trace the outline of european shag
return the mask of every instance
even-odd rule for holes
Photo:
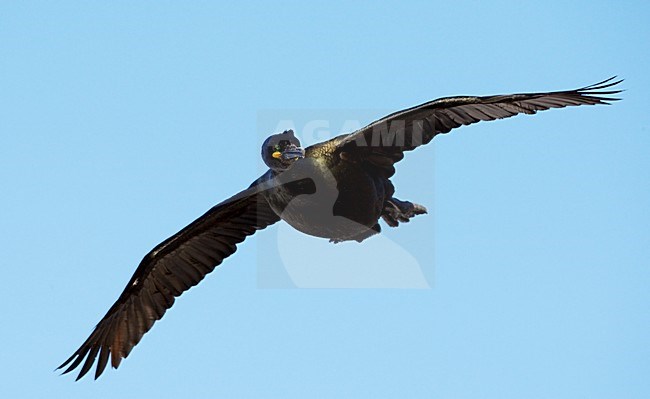
[[[393,228],[426,211],[424,206],[394,198],[395,189],[390,179],[394,172],[394,164],[401,160],[406,152],[428,143],[438,134],[446,133],[459,126],[515,116],[520,113],[534,114],[538,111],[569,106],[604,104],[619,99],[608,96],[621,92],[611,88],[622,81],[611,79],[575,90],[477,97],[463,96],[442,98],[393,113],[361,129],[303,149],[292,131],[286,131],[269,137],[262,145],[262,157],[269,170],[242,192],[220,203],[186,227],[157,246],[145,256],[121,294],[84,343],[58,369],[66,367],[65,374],[81,366],[77,379],[83,377],[97,360],[95,379],[100,376],[110,360],[112,367],[117,368],[121,361],[174,303],[175,298],[199,282],[226,258],[236,252],[236,245],[257,231],[282,220],[304,233],[337,242],[351,240],[361,241],[380,232],[379,218]]]

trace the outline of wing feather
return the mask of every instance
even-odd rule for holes
[[[622,82],[614,77],[579,89],[565,91],[488,96],[481,97],[463,96],[441,98],[393,113],[357,131],[339,138],[336,145],[338,153],[345,153],[345,159],[354,162],[364,162],[384,169],[388,177],[394,172],[393,164],[402,159],[404,151],[409,151],[429,142],[438,134],[447,133],[455,128],[479,122],[507,118],[519,114],[532,114],[552,108],[561,108],[571,106],[606,104],[620,99],[611,96],[622,92],[611,88]],[[395,131],[390,130],[390,126],[399,126]],[[380,161],[377,157],[385,157],[385,162]],[[392,131],[394,135],[385,134]]]
[[[77,379],[83,378],[96,362],[95,379],[102,375],[110,359],[112,368],[117,368],[123,358],[127,357],[133,348],[174,303],[175,298],[199,282],[226,258],[235,252],[238,244],[254,232],[278,221],[278,217],[269,206],[259,187],[255,185],[241,193],[217,205],[178,233],[161,243],[145,256],[119,298],[100,321],[85,342],[58,369],[67,367],[63,373],[68,373],[81,365]]]

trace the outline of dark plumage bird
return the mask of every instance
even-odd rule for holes
[[[236,245],[250,235],[282,219],[298,230],[310,235],[327,238],[334,242],[350,240],[361,241],[380,232],[379,218],[393,228],[426,211],[423,206],[396,198],[394,186],[390,180],[395,171],[394,164],[401,160],[406,152],[428,143],[437,135],[464,125],[514,116],[520,113],[534,114],[538,111],[569,106],[604,104],[617,99],[608,96],[621,92],[610,88],[621,82],[611,79],[576,90],[477,97],[465,96],[442,98],[391,114],[357,131],[303,149],[291,130],[269,137],[262,146],[262,158],[270,169],[247,189],[217,205],[183,229],[157,246],[144,257],[122,293],[83,344],[59,368],[67,367],[64,374],[82,366],[77,379],[83,377],[97,360],[95,378],[102,374],[110,359],[112,367],[117,368],[121,361],[174,303],[175,298],[200,281],[226,258],[236,252]]]

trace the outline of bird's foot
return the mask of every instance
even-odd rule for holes
[[[383,211],[381,216],[388,225],[392,227],[397,227],[400,221],[404,223],[409,222],[411,218],[417,215],[426,214],[427,210],[424,206],[406,201],[402,201],[395,198],[391,198],[385,202]]]

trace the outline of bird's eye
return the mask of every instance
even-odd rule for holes
[[[279,151],[281,150],[281,146],[280,145],[276,145],[274,148],[275,151]]]

